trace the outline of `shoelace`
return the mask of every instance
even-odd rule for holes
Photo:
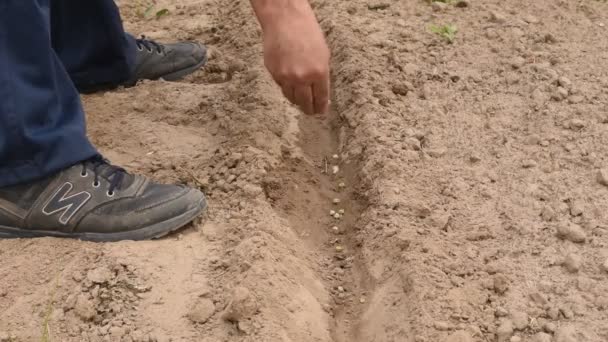
[[[157,53],[161,54],[164,53],[164,46],[150,39],[147,39],[145,35],[142,35],[141,38],[137,39],[136,40],[137,47],[141,50],[145,49],[146,48],[148,52],[153,52],[153,49],[156,49]]]
[[[104,171],[104,177],[110,180],[110,186],[107,192],[107,196],[114,196],[114,190],[120,187],[125,177],[126,171],[122,168],[110,164],[107,160],[100,156],[96,156],[82,163],[82,168],[81,175],[86,177],[88,170],[92,170],[94,175],[94,180],[93,187],[99,187],[101,183],[99,182],[100,172]]]

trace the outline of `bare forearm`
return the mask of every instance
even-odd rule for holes
[[[287,99],[299,106],[306,114],[323,113],[328,112],[330,83],[329,76],[329,66],[330,54],[322,31],[308,0],[250,0],[263,31],[264,55],[264,63]]]
[[[269,26],[273,26],[279,22],[287,20],[291,17],[297,16],[298,17],[315,17],[308,0],[250,0],[259,22],[263,30],[266,30]]]

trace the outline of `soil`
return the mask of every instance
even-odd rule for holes
[[[333,111],[326,117],[305,117],[285,101],[262,65],[260,31],[247,1],[209,0],[157,1],[154,9],[170,11],[159,17],[145,15],[145,1],[120,0],[126,28],[164,42],[185,39],[201,41],[210,46],[210,61],[206,67],[181,82],[147,81],[135,87],[84,97],[91,140],[115,163],[163,182],[184,182],[206,191],[211,206],[206,216],[178,233],[157,241],[99,244],[53,239],[0,241],[0,341],[102,341],[435,342],[504,341],[563,342],[608,341],[608,222],[608,56],[608,4],[604,1],[457,0],[446,4],[389,0],[313,1],[333,53]],[[453,24],[457,29],[453,43],[431,31],[431,25]]]

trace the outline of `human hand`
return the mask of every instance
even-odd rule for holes
[[[319,114],[328,112],[330,95],[330,52],[321,29],[310,6],[307,1],[293,1],[290,6],[274,10],[271,16],[258,15],[262,24],[264,39],[264,60],[267,68],[274,79],[281,88],[284,95],[289,101],[297,105],[305,114]]]

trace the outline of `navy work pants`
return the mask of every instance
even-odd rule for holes
[[[97,84],[118,84],[128,79],[134,70],[136,44],[133,38],[124,32],[118,10],[113,0],[0,0],[0,187],[26,182],[50,175],[60,170],[96,155],[96,151],[86,136],[85,117],[77,88],[93,86]]]

